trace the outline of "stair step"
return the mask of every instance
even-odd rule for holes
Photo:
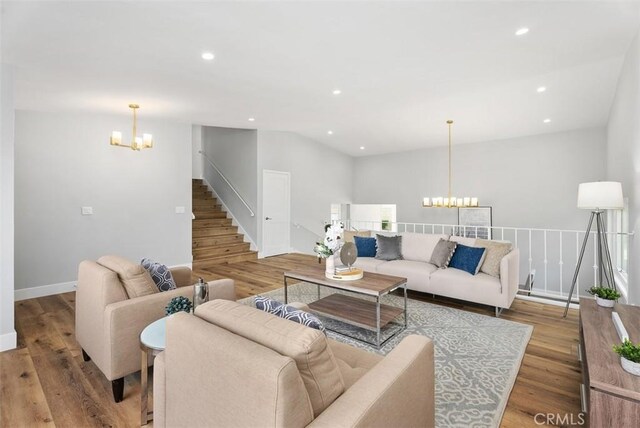
[[[196,183],[201,184],[203,183],[203,179],[192,179],[192,183]]]
[[[192,206],[195,207],[214,207],[219,206],[221,205],[217,203],[217,199],[213,198],[203,199],[205,198],[201,199],[192,199]]]
[[[243,242],[238,244],[229,244],[217,246],[209,247],[205,247],[198,249],[194,249],[192,252],[194,261],[201,260],[213,257],[235,254],[250,252],[250,243]]]
[[[216,218],[214,219],[200,219],[192,220],[192,229],[194,230],[204,228],[223,226],[232,226],[232,218]]]
[[[242,234],[235,233],[235,234],[213,236],[197,237],[192,237],[192,247],[194,250],[196,249],[214,246],[218,245],[222,245],[238,243],[242,243],[244,238]]]
[[[219,256],[198,260],[194,260],[192,264],[194,270],[199,269],[203,269],[220,264],[241,262],[246,261],[257,260],[257,253],[252,251],[248,252],[223,256]]]
[[[199,238],[209,236],[214,236],[225,235],[236,234],[238,229],[237,226],[220,226],[220,227],[197,229],[192,230],[192,236],[195,238]]]
[[[215,199],[211,191],[193,191],[192,194],[192,201],[201,200]]]
[[[194,214],[196,219],[200,220],[201,219],[220,219],[227,218],[227,214],[225,212],[219,211],[204,211],[194,210],[193,213]]]

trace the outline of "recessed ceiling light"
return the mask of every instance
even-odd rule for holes
[[[339,89],[335,89],[332,91],[333,95],[340,95],[342,91]]]
[[[366,148],[364,146],[360,146],[360,150],[364,150]]]
[[[529,32],[529,28],[524,27],[519,29],[515,32],[516,37],[517,36],[521,36],[528,33]]]
[[[247,119],[249,120],[248,121],[252,122],[255,121],[255,118],[251,117]]]
[[[547,88],[545,86],[541,86],[537,88],[537,92],[540,93],[545,92]]]
[[[203,59],[209,61],[213,60],[215,57],[213,53],[209,52],[203,52],[201,56],[202,58]]]
[[[333,135],[333,131],[332,130],[328,130],[327,133],[329,135]]]
[[[551,119],[547,118],[543,120],[543,123],[550,123],[551,121]]]

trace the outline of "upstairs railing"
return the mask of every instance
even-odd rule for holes
[[[384,231],[381,222],[348,220],[342,221],[346,229],[368,230],[397,233],[408,232],[451,235],[471,237],[478,237],[511,242],[514,248],[520,249],[520,275],[519,282],[523,286],[528,283],[532,289],[522,290],[529,296],[555,300],[566,300],[569,292],[585,231],[571,230],[484,226],[466,226],[446,224],[437,224],[386,222]],[[596,283],[598,276],[598,253],[596,249],[595,231],[591,231],[584,260],[572,298],[573,302],[587,294],[585,290]],[[631,239],[634,233],[620,233],[606,232],[611,248],[618,248],[618,239]],[[590,270],[586,260],[594,260]],[[627,295],[627,290],[622,287],[623,294]],[[593,269],[593,280],[590,272]]]
[[[203,151],[198,151],[204,158],[219,175],[221,178],[228,186],[250,213],[251,217],[255,216],[254,212],[250,206],[233,185],[215,164]]]

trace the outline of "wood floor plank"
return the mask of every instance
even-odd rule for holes
[[[21,426],[38,427],[55,427],[50,410],[30,354],[27,347],[6,352],[0,353],[0,394],[1,398],[0,405],[0,427],[17,427]]]
[[[139,373],[125,377],[125,396],[121,403],[114,403],[111,394],[111,386],[93,362],[82,361],[81,351],[75,339],[75,291],[58,295],[16,302],[15,307],[19,349],[0,354],[0,373],[2,377],[0,417],[1,426],[89,426],[139,427],[140,386]],[[544,304],[516,299],[511,309],[503,311],[502,318],[534,326],[534,330],[500,426],[507,428],[537,427],[534,418],[537,413],[573,414],[575,421],[580,410],[579,389],[581,374],[577,356],[578,332],[578,311],[571,310],[567,318],[562,318],[563,308]],[[288,254],[237,263],[215,265],[193,271],[193,278],[203,277],[207,281],[225,278],[234,278],[238,298],[244,298],[283,287],[283,272],[317,264],[317,257],[300,254]],[[492,307],[409,291],[410,298],[481,314],[493,316]],[[21,392],[8,395],[7,390]]]

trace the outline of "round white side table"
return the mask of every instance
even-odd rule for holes
[[[141,426],[147,425],[150,420],[152,420],[153,412],[148,410],[149,406],[148,399],[148,358],[150,353],[153,358],[165,349],[166,327],[166,316],[148,325],[140,334],[140,345],[142,353],[141,358]]]

